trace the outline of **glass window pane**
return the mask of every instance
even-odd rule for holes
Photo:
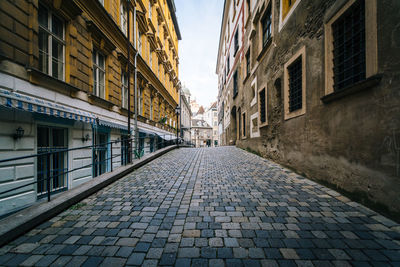
[[[52,75],[54,78],[61,79],[62,77],[62,71],[60,71],[62,68],[62,63],[61,63],[54,58],[52,58]]]
[[[105,73],[99,70],[99,88],[100,92],[99,93],[101,98],[105,98],[104,82],[104,79]]]
[[[57,36],[62,39],[63,39],[63,22],[57,17],[53,15],[52,18],[52,32]]]
[[[37,129],[38,143],[38,147],[48,147],[49,145],[49,135],[48,128],[42,127],[38,127]]]
[[[48,73],[48,35],[44,30],[40,29],[39,30],[39,68],[42,72],[47,73]]]
[[[99,53],[98,56],[98,64],[100,68],[104,69],[104,63],[105,59],[104,61],[104,56]]]
[[[38,15],[39,25],[44,26],[42,27],[48,28],[48,12],[46,8],[44,6],[40,5],[39,4],[39,8]]]
[[[52,38],[52,56],[58,60],[62,62],[63,60],[63,45],[54,38]]]

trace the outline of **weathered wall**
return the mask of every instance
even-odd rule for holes
[[[237,140],[237,146],[244,148],[249,148],[258,152],[263,156],[290,167],[312,179],[322,180],[377,204],[383,204],[394,214],[400,214],[400,185],[399,160],[398,156],[400,139],[400,21],[400,2],[394,0],[390,1],[377,1],[378,57],[378,72],[383,77],[378,85],[353,95],[349,95],[325,104],[321,100],[325,93],[324,17],[334,1],[302,1],[282,30],[278,32],[279,17],[278,8],[275,8],[273,45],[261,61],[254,75],[258,80],[258,88],[267,87],[267,109],[268,125],[260,129],[261,138]],[[292,119],[284,120],[283,99],[283,66],[302,46],[306,46],[306,114]],[[257,106],[250,107],[251,96],[250,91],[250,78],[244,84],[245,88],[235,100],[236,105],[246,109],[248,114],[246,131],[250,129],[250,115],[259,111]],[[275,6],[279,6],[279,1],[274,1]]]

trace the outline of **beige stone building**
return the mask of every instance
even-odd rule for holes
[[[240,0],[234,1],[226,0],[224,8],[216,70],[219,80],[218,104],[220,141],[224,145],[235,144],[294,169],[299,173],[341,189],[354,198],[376,206],[383,206],[393,214],[400,215],[400,163],[399,156],[400,130],[400,113],[399,78],[400,46],[398,24],[400,20],[400,2],[395,0],[384,1],[372,0]]]
[[[191,133],[192,143],[195,147],[211,147],[212,145],[212,129],[213,129],[205,120],[201,119],[192,119],[191,129]]]

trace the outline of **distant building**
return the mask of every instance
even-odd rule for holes
[[[218,146],[219,142],[218,125],[217,103],[217,102],[213,102],[210,107],[208,107],[204,113],[203,117],[206,122],[213,128],[212,135],[212,145],[213,147]]]
[[[191,133],[192,139],[192,143],[195,144],[195,147],[210,147],[212,143],[212,130],[213,128],[205,121],[204,120],[192,119],[191,131],[193,132]]]
[[[188,143],[191,142],[191,125],[192,113],[190,107],[190,97],[191,95],[189,90],[187,87],[183,87],[181,90],[180,107],[181,105],[181,135],[180,135],[183,140]]]

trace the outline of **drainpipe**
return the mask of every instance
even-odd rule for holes
[[[138,129],[137,116],[138,110],[137,103],[138,105],[137,90],[137,53],[138,55],[137,46],[137,35],[136,16],[136,4],[134,7],[134,43],[136,51],[135,57],[134,60],[134,99],[135,117],[134,121],[135,137],[135,151],[137,151],[138,147]]]
[[[129,139],[128,144],[132,144],[131,143],[131,120],[130,93],[130,0],[128,0],[127,3],[128,7],[127,8],[128,12],[127,13],[127,58],[128,66],[127,70],[128,88],[128,141]],[[131,153],[130,152],[132,147],[129,145],[129,154],[128,159],[132,158],[131,157]]]

